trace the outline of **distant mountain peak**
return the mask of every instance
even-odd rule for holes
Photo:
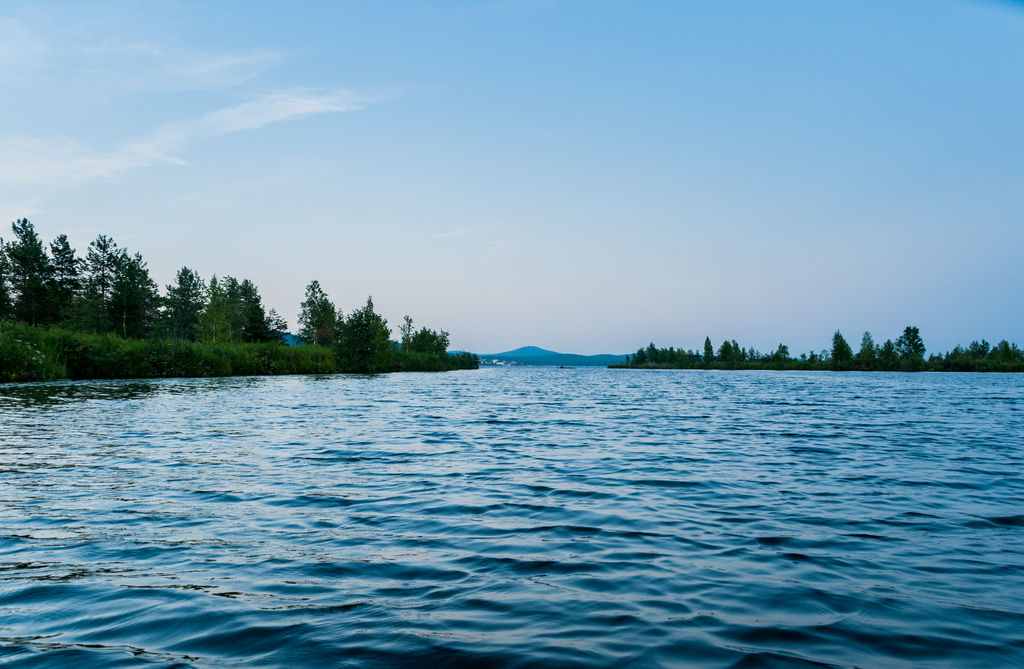
[[[526,346],[502,353],[486,354],[489,357],[530,357],[552,355],[559,355],[559,353],[534,346]]]

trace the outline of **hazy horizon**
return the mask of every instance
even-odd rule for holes
[[[7,103],[0,112],[0,237],[10,241],[10,221],[26,216],[46,241],[64,232],[81,253],[98,233],[142,254],[162,289],[184,265],[203,275],[249,277],[294,330],[305,287],[314,278],[346,313],[371,296],[394,330],[406,313],[419,325],[450,331],[452,349],[499,353],[527,345],[583,355],[630,353],[648,344],[698,349],[709,335],[717,348],[726,337],[767,352],[784,342],[793,354],[826,348],[838,328],[855,348],[866,329],[879,343],[917,325],[930,353],[982,338],[1024,343],[1024,262],[1024,3],[995,1],[718,3],[578,4],[557,1],[348,4],[131,2],[33,3],[14,0],[0,9],[0,83]]]

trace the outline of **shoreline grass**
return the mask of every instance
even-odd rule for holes
[[[103,379],[192,378],[214,377],[327,374],[346,372],[332,347],[314,345],[290,346],[273,343],[207,343],[165,339],[127,339],[111,334],[95,334],[72,331],[60,328],[42,329],[19,323],[1,323],[0,328],[0,382]],[[395,351],[387,371],[444,371],[476,368],[475,357],[470,354],[442,357],[425,353]]]

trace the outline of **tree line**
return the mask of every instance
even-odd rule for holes
[[[373,373],[398,369],[413,371],[435,371],[478,367],[479,361],[476,355],[464,352],[448,355],[449,333],[443,330],[436,331],[423,327],[416,331],[411,317],[407,315],[399,329],[401,341],[393,341],[386,320],[374,311],[372,297],[368,298],[365,306],[346,315],[336,306],[315,279],[308,285],[298,320],[300,327],[297,336],[302,343],[330,347],[338,352],[339,362],[346,370],[361,373]]]
[[[946,353],[934,353],[926,357],[926,349],[918,327],[908,326],[895,341],[889,339],[878,345],[868,331],[863,334],[859,348],[856,352],[839,331],[834,332],[831,348],[792,357],[786,345],[780,343],[776,350],[766,353],[740,346],[735,340],[725,340],[716,351],[708,336],[701,351],[657,347],[652,343],[626,358],[625,362],[611,367],[697,369],[764,369],[787,370],[878,371],[895,371],[1024,372],[1024,351],[1004,339],[994,346],[983,340],[973,342],[967,347],[958,346]]]
[[[214,275],[207,284],[194,270],[183,267],[162,296],[140,253],[133,254],[106,235],[100,235],[90,243],[84,257],[79,257],[63,233],[46,246],[27,218],[12,223],[13,240],[6,242],[0,237],[0,318],[39,327],[61,327],[69,330],[102,334],[110,333],[131,339],[162,338],[208,342],[283,342],[288,325],[273,309],[266,313],[257,288],[253,282],[228,276],[219,279]]]
[[[0,369],[0,378],[36,378],[31,371],[11,372],[15,369],[29,370],[37,356],[27,346],[57,347],[51,352],[67,360],[73,339],[80,348],[121,350],[93,339],[66,336],[68,332],[97,337],[204,344],[213,357],[195,352],[205,363],[178,361],[180,347],[171,345],[162,363],[143,368],[124,360],[111,366],[110,373],[125,369],[129,375],[190,375],[180,370],[209,370],[212,376],[232,369],[305,370],[373,373],[399,370],[430,371],[477,367],[473,354],[448,356],[449,333],[414,327],[406,315],[401,341],[391,341],[387,321],[374,311],[372,299],[348,315],[337,309],[315,280],[308,286],[299,321],[298,342],[328,352],[265,352],[263,367],[251,362],[252,352],[225,345],[288,344],[288,324],[274,309],[266,310],[256,285],[248,279],[212,276],[208,282],[188,267],[181,268],[162,294],[142,257],[102,234],[89,244],[84,256],[79,256],[64,234],[45,245],[30,221],[21,218],[12,224],[12,240],[0,240]],[[97,369],[94,364],[76,363],[64,371],[76,379]],[[65,334],[42,337],[27,333],[26,327]],[[315,362],[299,364],[296,355]],[[43,373],[60,376],[59,370]]]

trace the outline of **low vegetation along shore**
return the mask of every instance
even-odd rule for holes
[[[78,257],[63,234],[46,247],[28,220],[14,222],[12,242],[0,241],[0,381],[34,381],[63,379],[193,377],[246,375],[350,373],[381,373],[397,371],[442,371],[478,368],[479,361],[473,353],[448,354],[449,333],[414,327],[408,315],[399,329],[400,341],[393,340],[386,320],[374,311],[372,299],[347,315],[337,308],[315,280],[307,288],[293,347],[286,323],[273,309],[266,312],[256,286],[250,281],[214,276],[207,282],[189,268],[182,268],[162,295],[139,253],[132,255],[103,234],[90,244],[85,258]]]
[[[613,368],[715,369],[731,370],[748,369],[791,370],[875,371],[1014,372],[1024,372],[1024,351],[1005,340],[993,346],[984,340],[973,342],[967,347],[958,346],[949,352],[926,355],[926,349],[918,327],[907,327],[896,341],[889,340],[877,345],[869,332],[864,332],[856,354],[839,330],[834,334],[831,348],[792,357],[787,346],[780,344],[774,352],[763,354],[752,348],[745,349],[734,340],[723,342],[717,351],[707,337],[702,351],[655,347],[653,343],[629,356],[624,363],[609,366]]]

